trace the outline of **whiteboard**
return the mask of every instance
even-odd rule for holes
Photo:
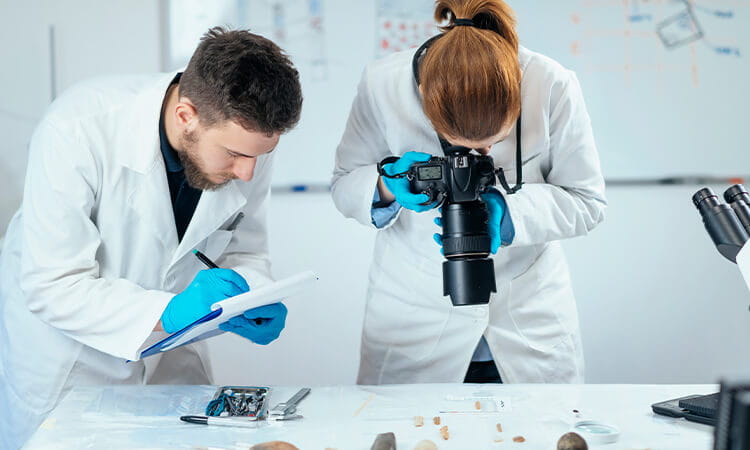
[[[609,178],[644,178],[695,175],[732,176],[750,173],[750,152],[748,148],[748,114],[750,63],[750,0],[676,1],[633,1],[582,0],[570,1],[541,0],[532,1],[517,0],[510,2],[516,9],[522,42],[530,48],[551,56],[578,74],[592,121],[605,176]]]
[[[517,14],[522,45],[555,59],[578,74],[592,121],[605,176],[610,179],[641,179],[692,175],[730,177],[750,172],[750,159],[748,126],[750,30],[750,0],[715,0],[709,1],[657,0],[510,0]],[[337,145],[343,131],[362,71],[368,61],[417,45],[438,32],[432,20],[432,0],[380,0],[358,1],[334,0],[225,0],[207,3],[196,0],[171,0],[169,11],[170,34],[168,69],[185,65],[201,33],[214,24],[248,28],[275,41],[289,53],[300,72],[305,98],[300,126],[283,137],[278,147],[274,172],[274,187],[329,184]]]

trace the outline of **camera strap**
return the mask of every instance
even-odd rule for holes
[[[522,188],[523,183],[522,176],[522,143],[521,136],[522,132],[521,125],[521,115],[519,115],[516,126],[516,184],[511,188],[508,184],[502,167],[497,168],[495,171],[497,177],[501,185],[508,195],[512,195]]]
[[[403,178],[407,176],[408,171],[396,174],[389,174],[385,171],[384,166],[390,164],[395,163],[400,158],[396,156],[390,156],[385,158],[377,164],[377,171],[379,175],[383,177],[396,179],[397,178]]]

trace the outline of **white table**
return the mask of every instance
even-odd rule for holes
[[[717,391],[716,385],[486,385],[434,384],[427,385],[353,386],[316,387],[298,408],[304,419],[282,422],[259,422],[256,429],[221,427],[187,424],[178,420],[180,415],[201,414],[217,388],[213,386],[101,386],[76,388],[67,395],[27,444],[27,448],[79,449],[84,448],[207,448],[246,449],[256,443],[275,440],[287,441],[303,449],[369,449],[377,433],[395,432],[399,449],[412,449],[421,439],[431,439],[441,449],[554,449],[558,438],[576,421],[586,419],[603,421],[618,427],[622,433],[617,443],[589,446],[595,449],[711,449],[713,427],[652,414],[651,403],[692,394],[705,394]],[[290,397],[299,387],[275,387],[271,394],[271,406]],[[438,427],[432,421],[433,416],[441,416],[441,425],[448,425],[450,440],[442,441]],[[424,416],[424,427],[415,427],[413,416]],[[526,443],[513,443],[513,436],[524,436]],[[483,411],[475,412],[475,400],[480,400]],[[502,424],[503,433],[496,432],[496,423]],[[506,410],[499,411],[501,399]]]

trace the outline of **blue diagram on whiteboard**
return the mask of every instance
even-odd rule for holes
[[[664,18],[656,25],[656,31],[663,45],[668,49],[675,49],[700,40],[714,50],[717,54],[724,55],[741,56],[740,48],[712,44],[708,39],[708,34],[701,22],[701,17],[709,17],[722,20],[731,20],[735,18],[735,11],[728,9],[709,8],[691,0],[673,0],[672,4],[679,9]],[[650,22],[654,20],[653,14],[642,11],[643,2],[635,0],[632,5],[632,10],[628,20],[632,23]]]
[[[685,2],[685,10],[661,22],[657,27],[657,32],[664,45],[668,48],[675,48],[698,40],[704,37],[704,34],[692,8],[689,3]]]

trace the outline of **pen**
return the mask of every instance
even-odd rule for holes
[[[186,416],[181,416],[180,420],[189,423],[207,425],[212,425],[236,427],[242,427],[253,428],[257,427],[257,423],[248,419],[229,417],[215,417],[192,415],[188,415]]]
[[[213,269],[218,268],[218,266],[206,256],[198,250],[194,249],[193,252],[201,262],[203,262],[208,268]]]
[[[211,269],[220,268],[215,263],[202,253],[196,249],[193,249],[193,254],[195,254],[199,260],[205,264],[205,265]],[[264,322],[262,318],[255,318],[254,321],[256,325],[260,325]],[[197,416],[183,416],[186,417],[199,417]],[[198,423],[197,421],[193,423]]]

